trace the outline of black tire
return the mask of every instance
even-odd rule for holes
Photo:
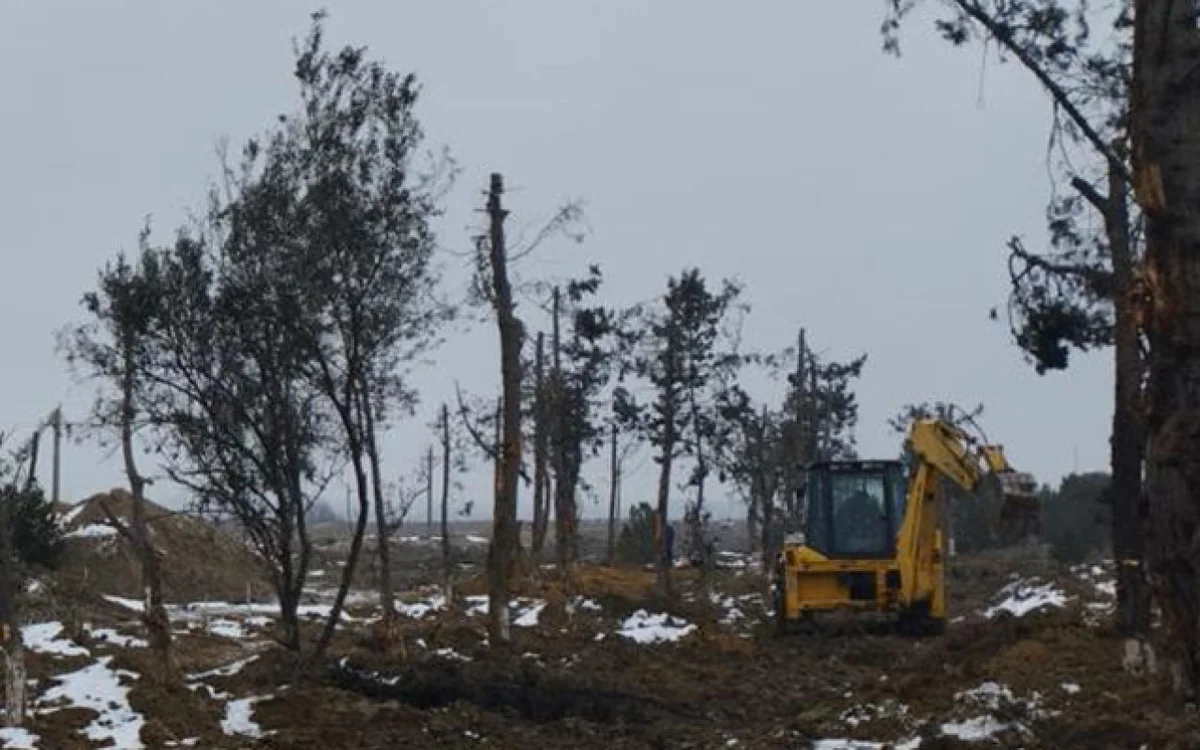
[[[901,634],[916,637],[934,636],[944,633],[946,625],[945,618],[935,618],[929,614],[929,606],[927,602],[921,602],[901,611],[897,623],[897,628]]]

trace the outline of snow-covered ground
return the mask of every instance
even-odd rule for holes
[[[1043,608],[1064,606],[1069,598],[1052,583],[1044,583],[1035,578],[1023,579],[1017,578],[999,591],[994,599],[998,603],[984,610],[983,615],[990,619],[1002,613],[1006,613],[1019,617]]]

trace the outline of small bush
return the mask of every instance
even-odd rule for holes
[[[53,505],[37,482],[23,489],[9,483],[0,489],[0,502],[11,512],[13,547],[19,561],[27,566],[37,568],[55,568],[60,561],[65,544],[62,530],[58,523]]]
[[[624,523],[616,544],[615,556],[618,563],[643,565],[654,562],[656,558],[656,549],[654,537],[654,509],[647,503],[641,503],[630,509],[630,519]]]

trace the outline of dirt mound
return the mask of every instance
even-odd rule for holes
[[[171,510],[147,501],[146,513],[151,540],[160,558],[163,574],[164,595],[169,602],[223,599],[242,599],[248,596],[262,596],[268,592],[267,570],[262,560],[241,540],[203,520]],[[62,584],[93,592],[141,599],[140,567],[131,544],[111,521],[111,516],[127,526],[132,518],[132,495],[120,488],[104,493],[99,493],[69,508],[59,517],[68,541],[68,550],[60,578]]]

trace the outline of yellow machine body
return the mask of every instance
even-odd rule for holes
[[[1012,470],[1000,446],[979,444],[960,428],[942,420],[926,419],[914,422],[908,435],[915,464],[909,477],[900,461],[829,461],[809,466],[804,502],[805,532],[785,538],[776,566],[776,611],[782,627],[815,612],[839,610],[869,610],[897,613],[903,626],[922,632],[940,632],[946,616],[942,498],[938,488],[943,477],[971,490],[988,476],[999,477],[1006,503],[1015,503],[1025,514],[1037,509],[1034,479]],[[850,513],[854,501],[858,501],[857,514]]]

